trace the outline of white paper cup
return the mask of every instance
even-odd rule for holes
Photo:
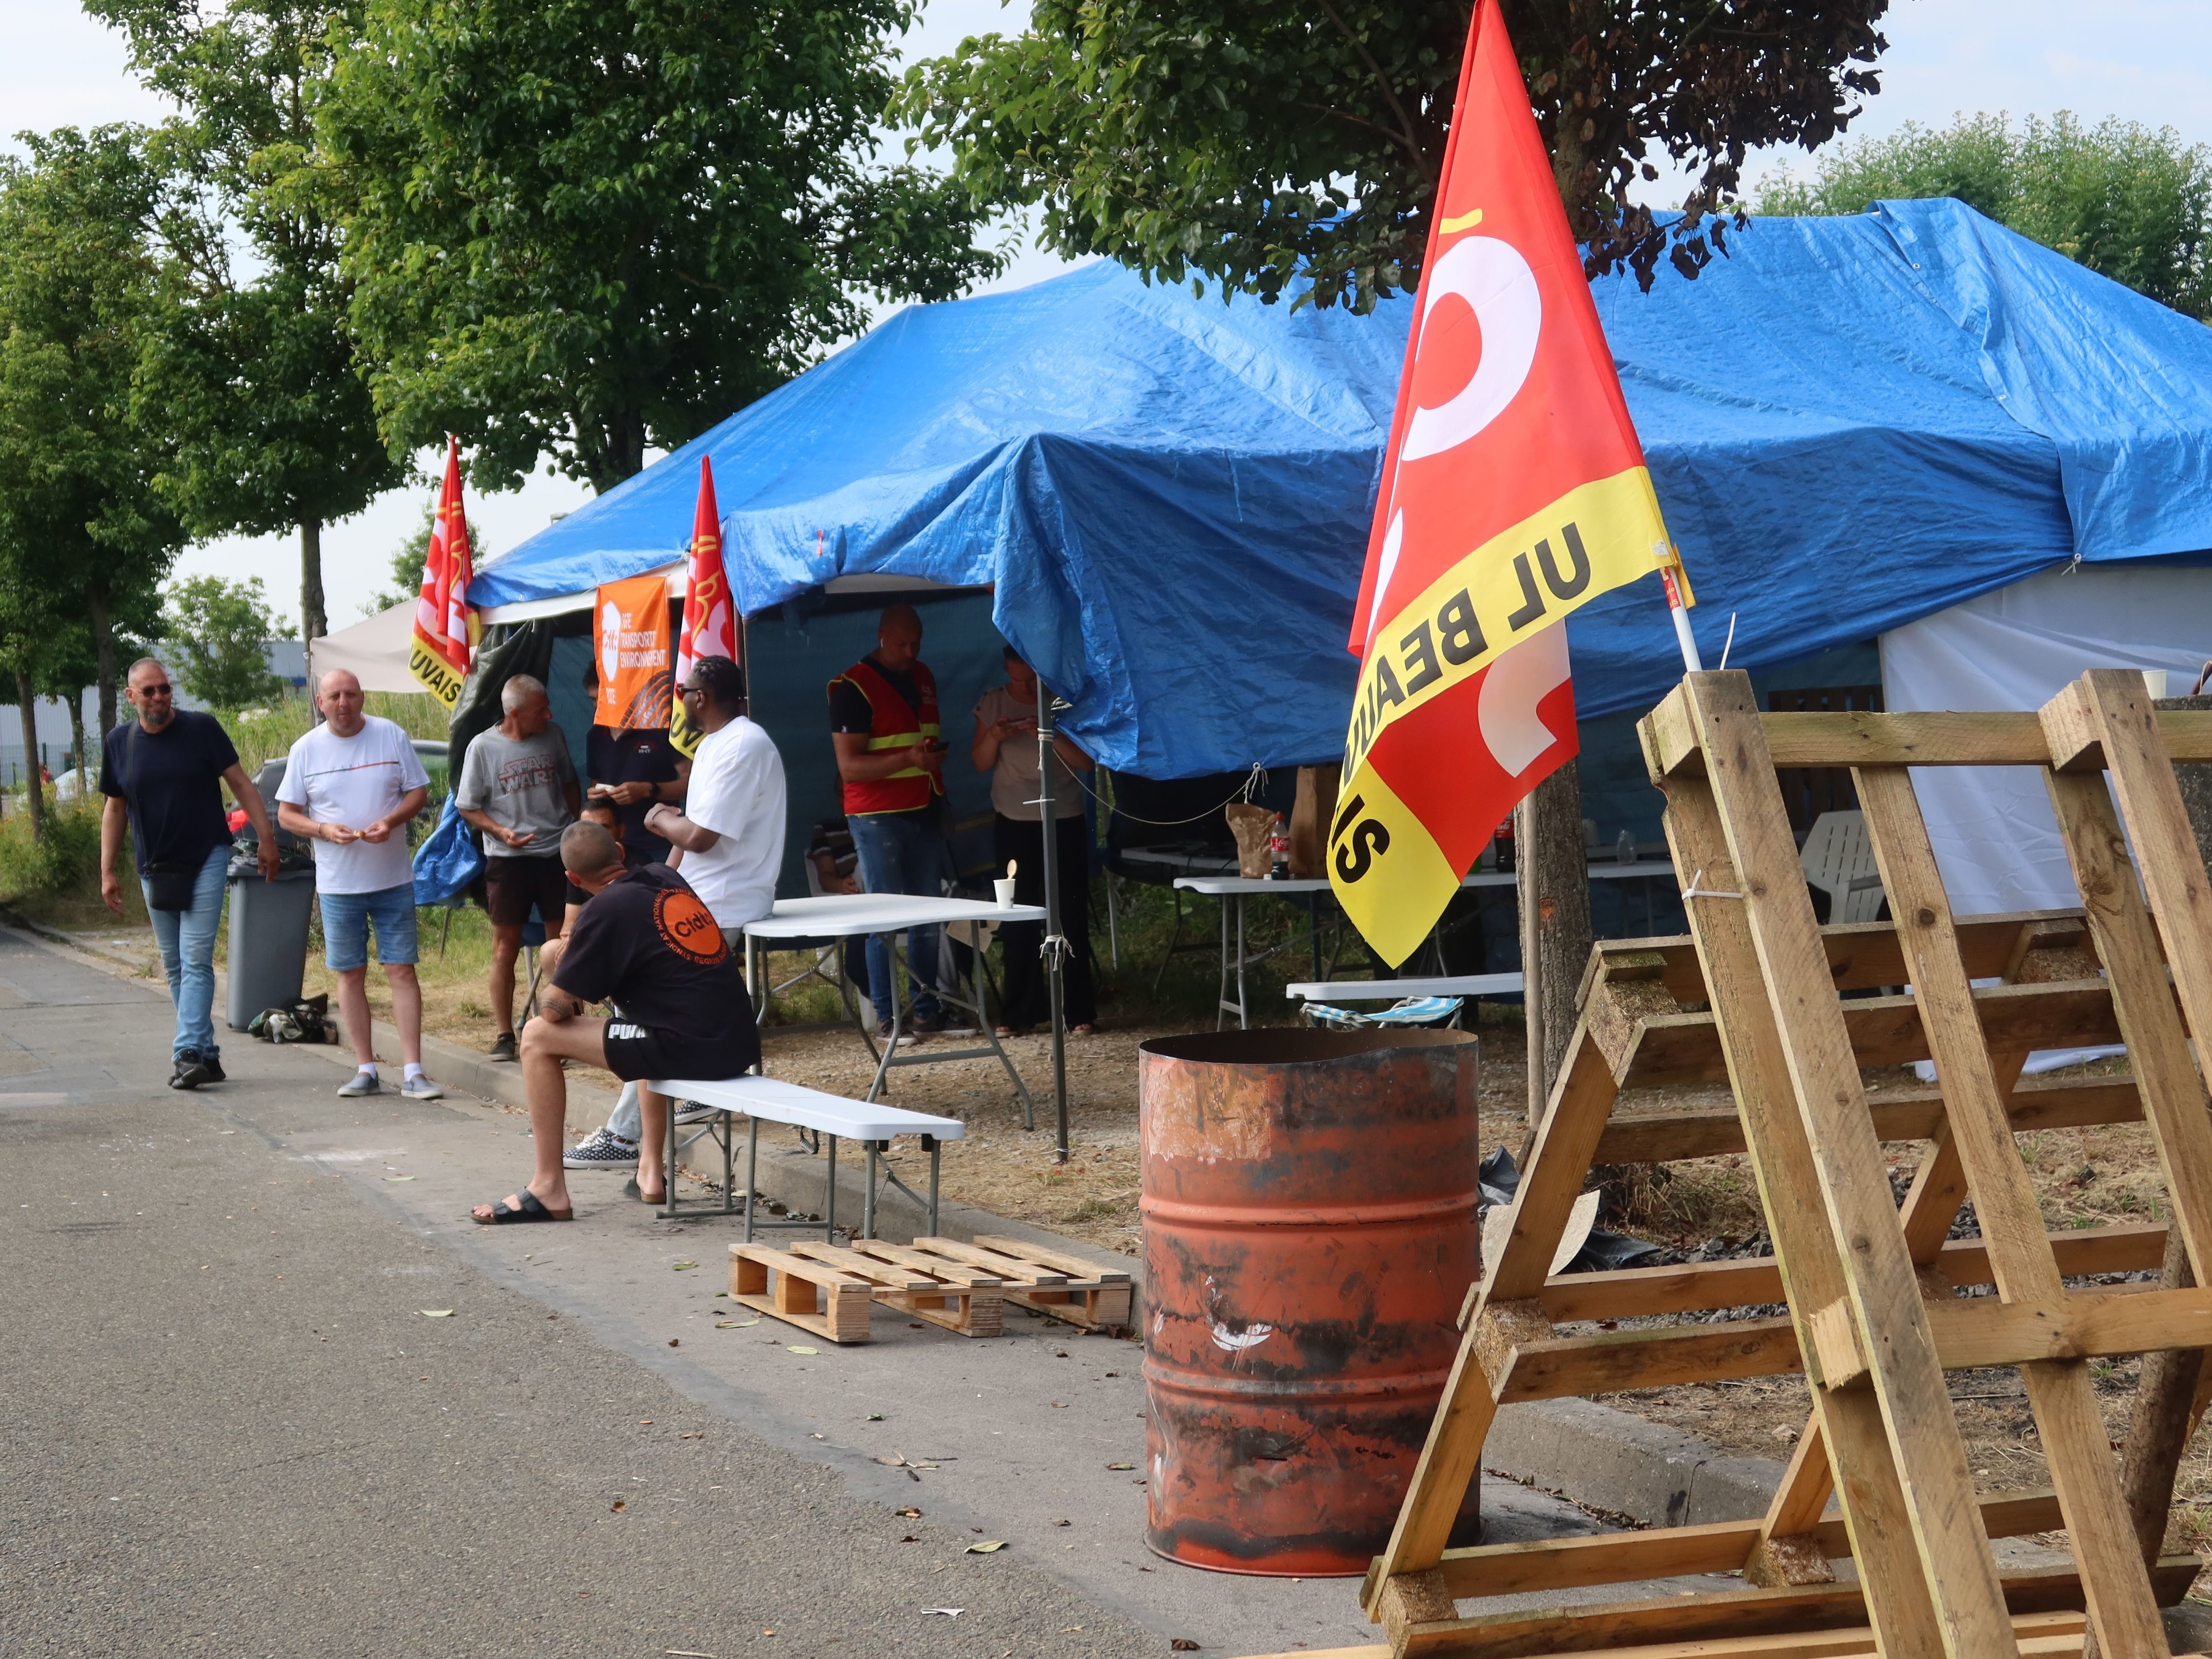
[[[1015,904],[1016,878],[995,878],[993,884],[998,904],[1001,908],[1011,908]]]

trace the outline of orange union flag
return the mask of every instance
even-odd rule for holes
[[[680,688],[697,659],[716,656],[736,659],[735,617],[721,554],[718,508],[708,459],[702,454],[694,530],[688,554],[687,584],[678,646],[674,684]],[[675,701],[671,724],[671,744],[686,757],[694,755],[703,734],[690,723],[678,696]]]
[[[665,729],[669,723],[670,677],[666,582],[664,574],[658,572],[599,586],[594,595],[594,645],[599,686],[592,724],[611,729]]]
[[[1333,890],[1364,938],[1393,965],[1406,959],[1426,935],[1495,829],[1522,798],[1577,751],[1564,618],[1601,593],[1650,572],[1665,528],[1497,1],[1481,0],[1470,31],[1350,647],[1362,659],[1328,860]]]
[[[450,437],[448,459],[431,533],[411,639],[409,667],[413,677],[450,710],[456,706],[481,631],[477,612],[466,602],[466,592],[472,576],[470,542],[463,509],[457,440]]]

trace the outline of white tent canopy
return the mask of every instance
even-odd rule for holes
[[[424,690],[408,670],[416,600],[410,599],[345,629],[312,641],[312,665],[316,675],[339,669],[353,672],[366,691],[419,692]]]

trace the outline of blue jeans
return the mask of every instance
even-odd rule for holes
[[[945,843],[930,813],[856,815],[848,818],[864,889],[866,892],[939,896],[945,858]],[[939,929],[935,926],[911,930],[908,934],[908,994],[915,1015],[933,1018],[939,1010],[934,993]],[[879,1020],[890,1020],[894,987],[892,952],[889,935],[871,935],[866,951],[872,999]]]
[[[152,927],[161,952],[177,1017],[172,1058],[191,1051],[208,1060],[219,1058],[212,1017],[214,945],[223,907],[226,871],[231,850],[227,843],[210,851],[195,881],[191,908],[179,913],[153,908],[150,886],[141,879]]]
[[[641,1109],[639,1086],[635,1082],[625,1081],[617,1107],[606,1127],[610,1132],[625,1140],[635,1143],[641,1139]]]
[[[414,965],[418,958],[417,921],[414,884],[412,880],[387,889],[366,893],[318,894],[325,933],[326,966],[337,974],[366,967],[369,929],[373,923],[378,958],[385,965]]]

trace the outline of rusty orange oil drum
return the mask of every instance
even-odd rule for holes
[[[1139,1049],[1149,1547],[1176,1562],[1237,1573],[1310,1577],[1361,1574],[1387,1540],[1457,1351],[1456,1316],[1478,1262],[1477,1039],[1467,1032],[1265,1030],[1151,1039]],[[1471,1542],[1479,1523],[1472,1490],[1453,1540]]]

